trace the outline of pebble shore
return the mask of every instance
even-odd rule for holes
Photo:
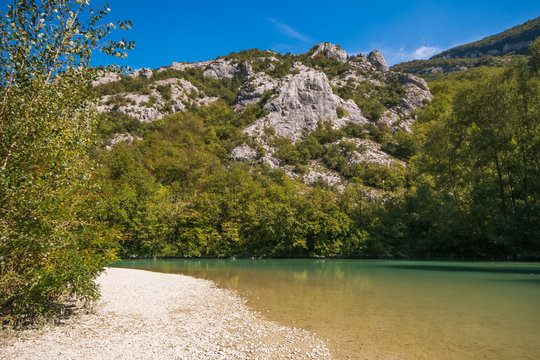
[[[330,353],[324,340],[304,330],[282,326],[264,319],[261,315],[249,309],[242,298],[230,290],[218,288],[213,282],[175,274],[165,274],[131,269],[109,268],[96,280],[101,289],[101,298],[88,313],[81,313],[70,318],[60,325],[48,325],[38,330],[25,330],[0,341],[0,359],[168,359],[330,359]]]

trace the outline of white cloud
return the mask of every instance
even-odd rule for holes
[[[312,41],[310,37],[303,34],[302,34],[288,25],[277,21],[274,19],[268,19],[266,20],[274,24],[276,29],[281,33],[286,36],[290,38],[299,40],[303,42],[310,42]]]
[[[426,59],[437,53],[441,51],[441,49],[437,47],[423,46],[421,46],[415,50],[413,54],[415,60],[416,59]]]

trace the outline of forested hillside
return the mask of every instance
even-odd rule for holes
[[[436,55],[427,60],[414,60],[394,65],[391,70],[405,72],[413,74],[434,74],[460,71],[482,66],[498,67],[502,67],[507,65],[516,59],[522,58],[528,54],[530,45],[540,34],[540,16],[496,35],[490,36],[478,41],[453,48]]]
[[[538,149],[540,96],[538,41],[531,57],[520,59],[503,68],[479,69],[448,75],[430,83],[433,101],[420,80],[375,66],[364,58],[339,61],[339,56],[312,56],[316,49],[301,58],[273,54],[274,60],[268,60],[269,53],[252,51],[237,53],[198,68],[188,64],[174,64],[178,69],[139,72],[95,87],[104,100],[101,129],[104,145],[94,152],[101,165],[101,187],[107,208],[104,220],[124,234],[120,249],[123,256],[326,256],[492,258],[532,259],[540,256]],[[283,94],[300,98],[297,103],[324,112],[330,97],[332,113],[326,118],[297,117],[290,105],[279,100]],[[165,116],[150,120],[134,118],[133,114],[145,116],[155,103]],[[349,71],[356,61],[371,67],[367,72]],[[407,100],[421,96],[418,107],[406,112]],[[330,93],[325,92],[323,78],[330,79]],[[288,117],[273,117],[272,112],[289,113]],[[348,71],[357,78],[349,81]],[[382,111],[370,112],[379,105]]]
[[[527,55],[529,47],[532,43],[540,34],[540,16],[507,30],[501,33],[487,37],[481,40],[471,43],[459,46],[445,51],[437,55],[432,58],[477,58],[489,55],[496,56],[502,56],[510,53]]]
[[[336,44],[320,43],[304,54],[284,54],[253,49],[202,62],[178,63],[156,69],[95,68],[90,66],[93,51],[125,58],[134,41],[110,39],[112,29],[129,30],[131,21],[109,22],[107,6],[90,7],[90,1],[13,1],[0,15],[0,313],[0,325],[24,326],[40,315],[62,312],[65,298],[95,299],[99,294],[94,278],[108,265],[123,257],[198,256],[424,258],[540,259],[540,38],[528,46],[528,54],[476,59],[434,59],[430,62],[449,61],[453,72],[446,75],[444,66],[423,71],[423,64],[412,63],[426,79],[388,67],[380,51],[350,56]],[[505,39],[529,41],[512,30]],[[500,36],[476,46],[499,44]],[[536,29],[537,19],[522,29]]]

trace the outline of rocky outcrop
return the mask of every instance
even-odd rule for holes
[[[389,68],[382,54],[379,50],[373,50],[368,56],[368,61],[379,70],[382,71],[387,71],[390,69]]]
[[[153,73],[153,71],[149,68],[140,68],[142,69],[137,69],[132,72],[129,76],[134,77],[139,77],[146,78],[148,79],[152,77]]]
[[[249,105],[255,104],[260,101],[261,97],[268,91],[272,91],[276,88],[278,84],[278,80],[275,79],[264,73],[257,73],[257,74],[244,83],[238,92],[236,102],[236,109],[239,110],[243,109]]]
[[[429,101],[433,98],[427,84],[423,79],[411,74],[388,72],[387,79],[396,81],[404,87],[404,94],[401,99],[399,104],[388,109],[378,121],[379,123],[383,123],[390,127],[393,131],[402,130],[410,131],[413,123],[415,119],[414,114],[418,109],[423,107]]]
[[[151,122],[161,118],[166,114],[185,111],[188,105],[204,106],[219,99],[215,97],[208,97],[198,90],[195,86],[185,79],[172,78],[168,79],[155,81],[148,90],[149,94],[130,93],[120,94],[121,97],[129,101],[125,104],[119,106],[111,102],[111,96],[104,96],[101,100],[101,105],[97,108],[99,112],[115,111],[132,117],[142,122]],[[164,99],[161,93],[157,91],[157,87],[170,85],[171,93],[169,100]]]
[[[138,105],[125,105],[119,107],[116,111],[123,114],[128,115],[135,118],[141,122],[151,122],[163,116],[161,112],[155,108]]]
[[[239,69],[239,75],[244,76],[242,77],[248,78],[255,75],[252,66],[249,62],[244,62],[240,64]]]
[[[135,136],[134,136],[129,133],[116,133],[113,138],[108,140],[107,144],[109,144],[104,147],[108,150],[111,150],[114,145],[121,142],[125,142],[129,144],[131,144],[136,140],[140,141],[142,138]]]
[[[401,166],[406,166],[403,162],[396,159],[381,150],[380,151],[381,145],[377,143],[370,140],[364,139],[347,139],[347,141],[354,143],[356,146],[356,150],[353,151],[349,159],[350,163],[354,164],[365,163],[373,163],[381,165],[392,166],[392,165]]]
[[[256,151],[246,144],[242,144],[242,145],[237,147],[232,150],[231,154],[231,158],[235,160],[243,160],[252,161],[256,159],[257,157],[256,155]]]
[[[302,177],[302,181],[307,184],[311,185],[317,182],[324,182],[332,186],[341,184],[343,181],[343,177],[338,173],[334,171],[329,169],[320,161],[311,161],[308,165],[308,170]]]
[[[426,104],[426,101],[431,101],[433,97],[425,80],[410,74],[400,73],[398,76],[398,81],[405,87],[405,94],[398,107],[398,113],[404,120],[408,120],[410,125],[413,119],[409,117],[418,109],[422,107]],[[411,130],[408,126],[406,130]]]
[[[321,43],[314,46],[310,51],[310,58],[315,58],[321,55],[329,59],[334,58],[339,61],[345,63],[348,61],[348,57],[347,53],[338,46],[327,42],[325,43]]]
[[[92,86],[96,86],[108,83],[113,82],[119,81],[121,79],[118,73],[116,72],[108,71],[106,72],[100,72],[98,77],[94,80],[91,83]]]
[[[468,68],[467,66],[459,65],[451,66],[440,66],[430,67],[419,73],[424,74],[436,74],[453,72],[467,70]]]
[[[239,67],[232,64],[228,61],[220,59],[211,63],[206,69],[203,74],[206,77],[210,77],[216,79],[229,78],[233,77],[239,73]]]
[[[305,133],[315,130],[319,121],[331,121],[334,127],[339,128],[349,121],[360,124],[368,122],[358,107],[352,100],[346,101],[334,94],[327,77],[324,73],[296,64],[298,73],[288,75],[280,80],[273,97],[263,106],[268,115],[246,129],[247,133],[254,136],[262,135],[265,128],[270,127],[274,129],[276,136],[288,138],[295,141],[303,137]],[[345,116],[339,118],[337,112],[338,107],[341,107]]]
[[[167,70],[176,70],[183,71],[187,69],[193,69],[191,68],[200,69],[204,69],[213,61],[204,61],[202,62],[196,62],[192,63],[186,62],[174,62],[170,65],[166,67],[163,67],[157,70],[159,72]]]
[[[244,62],[239,64],[233,63],[230,61],[221,59],[210,62],[209,64],[205,69],[203,76],[213,78],[215,79],[232,78],[237,75],[245,77],[249,77],[254,75],[254,72],[250,63],[248,62]]]
[[[499,44],[495,47],[491,48],[472,48],[467,50],[457,51],[454,52],[451,50],[440,55],[439,57],[450,59],[456,59],[461,58],[472,59],[481,58],[487,56],[501,56],[507,54],[511,52],[519,52],[528,49],[532,41],[526,40],[522,40],[524,41],[510,42]]]

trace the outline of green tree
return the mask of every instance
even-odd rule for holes
[[[18,0],[9,5],[7,11],[0,14],[0,141],[0,314],[2,323],[18,324],[35,315],[47,313],[62,296],[68,295],[86,299],[94,298],[99,294],[92,280],[106,264],[115,259],[114,243],[115,237],[99,219],[102,209],[94,179],[93,165],[86,155],[88,149],[93,146],[96,121],[95,110],[89,96],[90,84],[97,74],[89,65],[92,51],[99,50],[122,57],[134,43],[106,41],[106,37],[114,27],[128,28],[130,23],[104,24],[102,19],[110,9],[104,8],[91,9],[88,0],[65,1]]]
[[[540,253],[538,218],[540,206],[538,201],[540,189],[538,164],[540,120],[540,79],[534,66],[535,52],[540,48],[532,46],[532,62],[518,61],[503,69],[477,71],[479,77],[458,91],[449,110],[439,114],[439,118],[429,128],[425,136],[423,148],[413,162],[418,182],[412,190],[413,228],[421,232],[416,234],[418,239],[430,239],[427,250],[444,255],[495,257],[517,256],[522,258],[537,257]]]

